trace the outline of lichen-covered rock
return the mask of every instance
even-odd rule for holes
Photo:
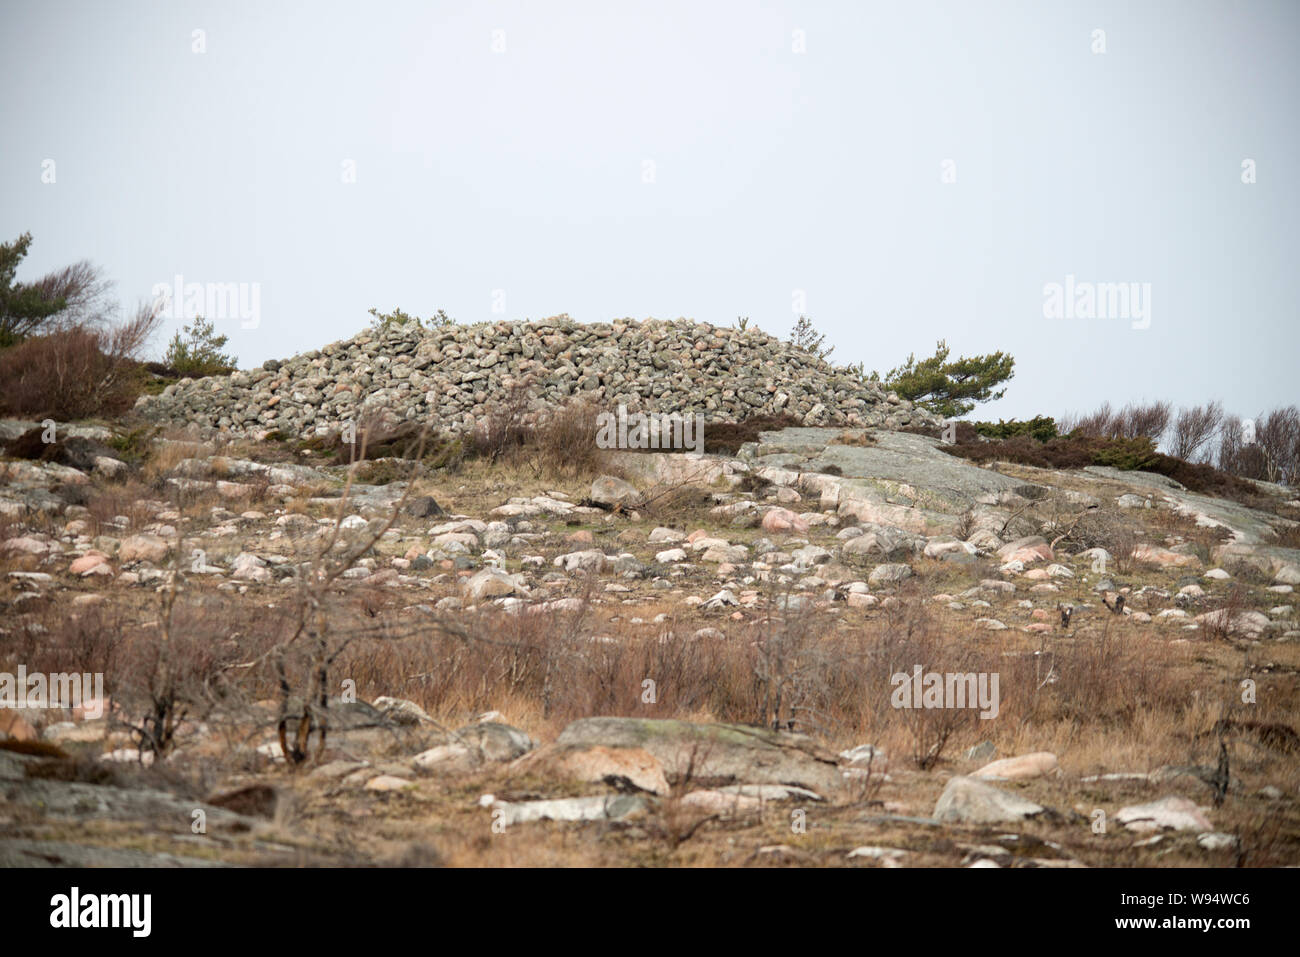
[[[1018,821],[1033,817],[1043,812],[1044,808],[1019,796],[999,789],[972,777],[955,776],[949,780],[937,802],[932,816],[936,821],[987,824]]]
[[[828,798],[841,787],[842,781],[835,756],[802,735],[734,724],[701,724],[684,721],[607,717],[583,718],[568,725],[555,742],[562,747],[642,748],[661,762],[669,779],[679,779],[689,771],[693,779],[719,784],[785,784],[806,788]]]
[[[591,499],[595,504],[609,508],[635,508],[643,504],[644,498],[639,490],[629,482],[613,476],[601,475],[594,480],[591,489]]]

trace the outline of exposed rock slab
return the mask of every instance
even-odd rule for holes
[[[712,784],[784,784],[808,789],[828,798],[841,787],[842,780],[835,755],[801,735],[735,724],[699,724],[677,720],[598,717],[581,719],[567,726],[556,741],[562,746],[642,748],[660,761],[669,779],[679,779],[689,771],[692,778]]]

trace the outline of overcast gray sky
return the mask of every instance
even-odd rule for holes
[[[682,316],[728,325],[738,316],[785,337],[800,305],[837,348],[832,359],[885,370],[945,336],[957,354],[1008,350],[1018,362],[1005,399],[980,409],[978,417],[1020,417],[1158,397],[1185,404],[1218,397],[1243,416],[1298,401],[1300,5],[1294,2],[700,2],[149,2],[0,2],[0,235],[35,234],[23,279],[85,257],[102,266],[126,303],[148,298],[158,283],[242,283],[260,296],[257,325],[234,315],[215,319],[245,367],[355,334],[371,305],[428,315],[440,307],[462,322],[545,317],[565,311],[579,321]],[[1045,286],[1134,282],[1145,317],[1048,318]]]

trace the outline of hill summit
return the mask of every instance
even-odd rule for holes
[[[143,397],[136,407],[151,419],[244,433],[272,431],[304,437],[340,430],[346,422],[424,420],[447,433],[464,432],[509,396],[525,393],[530,409],[538,414],[584,394],[610,407],[622,404],[632,411],[705,415],[705,422],[740,421],[755,415],[789,413],[808,425],[897,428],[936,424],[936,416],[799,348],[756,329],[726,328],[689,320],[619,320],[585,325],[562,316],[544,320],[422,327],[410,324],[369,329],[354,337],[249,371],[176,383],[157,396]]]

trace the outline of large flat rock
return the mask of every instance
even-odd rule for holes
[[[792,428],[760,435],[759,441],[741,447],[740,458],[758,468],[777,468],[801,471],[800,490],[819,496],[821,508],[832,508],[857,521],[874,522],[929,534],[949,530],[955,517],[979,502],[993,505],[1008,495],[1041,496],[1044,489],[943,452],[937,439],[909,433],[881,431],[873,432],[874,445],[860,446],[835,443],[844,430],[821,428]]]
[[[583,718],[568,725],[557,739],[556,746],[630,748],[642,748],[661,762],[669,779],[679,779],[689,773],[696,782],[710,785],[741,784],[784,784],[808,789],[828,798],[840,788],[843,780],[834,755],[802,735],[732,724],[699,724],[685,721],[609,717]]]

